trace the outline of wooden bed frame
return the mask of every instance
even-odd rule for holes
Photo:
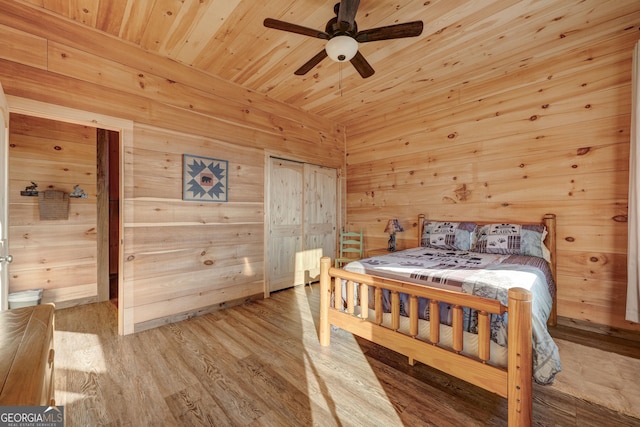
[[[508,400],[508,426],[531,426],[532,419],[532,294],[523,288],[511,288],[508,293],[508,307],[503,305],[499,301],[447,290],[364,274],[355,273],[332,267],[332,260],[324,256],[321,260],[320,284],[321,288],[319,338],[322,346],[330,345],[330,326],[334,325],[349,332],[407,356],[411,365],[418,361],[504,397]],[[439,318],[439,301],[453,305],[453,349],[440,346],[440,330],[438,322],[430,322],[429,341],[418,339],[418,298],[431,299],[430,311],[433,318]],[[509,312],[508,333],[509,338],[507,368],[500,368],[488,363],[490,356],[490,315]],[[463,307],[478,310],[478,358],[463,355]],[[550,267],[555,280],[555,214],[546,214],[542,220],[548,232],[545,242],[551,253]],[[400,292],[410,295],[409,318],[410,332],[406,334],[398,331],[400,323]],[[382,289],[391,291],[391,327],[382,326]],[[342,286],[346,286],[347,304],[346,311],[334,307],[332,295],[342,295]],[[374,287],[375,319],[369,320],[368,287]],[[548,324],[556,324],[556,296]],[[425,218],[422,214],[419,218],[419,247]],[[354,286],[359,286],[360,301],[354,301]]]

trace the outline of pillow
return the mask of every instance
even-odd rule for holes
[[[534,256],[550,261],[550,254],[544,243],[547,232],[544,225],[531,224],[495,223],[481,226],[477,231],[477,240],[475,246],[472,250],[476,252],[498,254],[512,254]]]
[[[453,222],[429,221],[424,224],[422,239],[422,246],[440,249],[453,250],[462,250],[466,251],[470,250],[474,242],[475,235],[475,231],[477,227],[476,223],[466,222]]]

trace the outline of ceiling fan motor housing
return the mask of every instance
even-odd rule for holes
[[[356,54],[358,50],[358,42],[354,39],[357,32],[357,24],[354,19],[353,24],[346,22],[338,22],[338,14],[340,3],[337,3],[334,8],[336,16],[328,21],[325,28],[325,32],[331,36],[325,47],[328,57],[336,62],[343,62],[350,61]]]

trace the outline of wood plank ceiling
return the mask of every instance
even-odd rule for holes
[[[362,0],[356,18],[359,30],[417,20],[424,21],[423,35],[413,38],[362,43],[358,47],[377,72],[371,77],[363,80],[350,64],[339,64],[326,59],[305,76],[296,76],[292,73],[325,46],[323,40],[266,28],[262,20],[269,17],[321,30],[334,15],[333,8],[337,0],[271,0],[262,2],[251,0],[24,0],[30,3],[137,44],[143,48],[220,77],[257,92],[347,125],[356,124],[364,118],[384,117],[434,99],[451,96],[455,91],[471,83],[476,88],[509,74],[517,84],[517,76],[523,67],[533,67],[547,56],[559,54],[550,50],[559,45],[551,41],[568,38],[561,46],[569,53],[584,52],[586,33],[595,41],[607,36],[597,32],[598,24],[638,10],[631,1],[575,0],[401,0],[393,2],[378,0]],[[573,43],[570,37],[577,32],[581,34]]]

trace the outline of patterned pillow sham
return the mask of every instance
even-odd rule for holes
[[[462,250],[467,251],[471,249],[474,243],[475,235],[477,224],[469,222],[455,222],[429,221],[424,224],[422,239],[422,246],[440,249],[453,250]]]
[[[541,225],[502,223],[496,223],[494,224],[487,224],[478,228],[477,233],[477,240],[475,246],[472,251],[484,253],[503,254],[512,254],[534,256],[543,258],[549,262],[550,254],[544,243],[547,232],[545,226]]]

